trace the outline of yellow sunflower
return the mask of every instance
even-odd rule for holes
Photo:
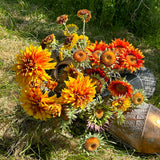
[[[69,50],[71,50],[75,45],[78,39],[78,35],[75,33],[71,34],[73,35],[68,36],[65,40],[64,45],[64,49]]]
[[[135,105],[139,105],[143,103],[145,99],[145,96],[140,92],[136,92],[138,93],[134,93],[131,98],[133,104]]]
[[[61,105],[57,103],[57,99],[56,95],[52,96],[53,97],[48,97],[48,96],[47,92],[43,94],[41,90],[38,88],[30,88],[26,90],[22,90],[20,98],[21,105],[28,115],[32,116],[36,119],[46,120],[46,118],[52,118],[50,117],[60,116],[61,110]]]
[[[124,81],[118,80],[114,81],[111,81],[109,85],[108,86],[108,90],[110,91],[111,95],[116,97],[121,96],[131,97],[131,95],[133,92],[132,85],[131,85],[128,83]]]
[[[69,24],[67,25],[66,26],[66,30],[65,28],[64,34],[65,36],[69,36],[74,33],[76,33],[78,29],[79,29],[77,25],[73,24]]]
[[[21,51],[21,54],[17,55],[17,63],[13,66],[13,70],[16,71],[16,79],[20,86],[25,87],[31,81],[38,78],[39,79],[47,81],[50,77],[46,72],[45,70],[52,69],[54,69],[56,64],[56,62],[52,63],[48,63],[53,59],[51,57],[50,59],[51,53],[46,49],[44,50],[43,51],[41,46],[38,48],[31,45],[30,48],[28,47],[27,46],[25,51]]]
[[[84,35],[80,35],[78,38],[78,39],[80,43],[84,41],[84,38],[87,46],[90,45],[90,41],[88,36],[85,35],[85,38]]]
[[[78,75],[76,79],[75,78],[69,77],[69,81],[65,81],[67,88],[64,88],[62,91],[60,99],[61,103],[67,104],[71,104],[74,108],[80,108],[84,109],[87,104],[92,101],[95,96],[96,92],[94,84],[96,83],[92,83],[92,79],[89,78],[89,76]]]
[[[111,104],[114,109],[120,109],[121,111],[125,111],[131,106],[131,102],[129,98],[121,97],[123,98],[115,99],[116,100],[112,101],[112,104]]]
[[[46,47],[49,48],[49,46],[47,47],[47,45],[55,41],[55,36],[56,35],[53,34],[49,35],[45,38],[42,40],[40,45],[42,46],[42,49],[45,49]]]

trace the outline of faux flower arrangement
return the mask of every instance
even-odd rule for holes
[[[141,51],[124,39],[114,39],[109,45],[102,41],[93,43],[92,43],[85,34],[85,24],[91,19],[91,13],[86,9],[82,9],[77,12],[77,16],[83,21],[83,28],[82,35],[78,35],[78,26],[74,24],[67,24],[68,15],[62,15],[56,19],[57,24],[62,26],[65,37],[64,44],[60,44],[53,33],[41,41],[40,47],[32,46],[28,47],[17,56],[17,61],[13,68],[16,74],[16,79],[21,89],[20,101],[21,105],[28,115],[32,116],[36,119],[47,121],[49,119],[53,119],[53,123],[57,129],[64,130],[73,135],[77,135],[81,137],[81,148],[88,153],[95,151],[104,144],[103,139],[103,135],[113,121],[120,123],[124,122],[125,118],[123,115],[124,112],[140,105],[146,100],[143,90],[134,89],[121,74],[127,70],[132,73],[143,66],[144,60],[143,61],[144,56]]]

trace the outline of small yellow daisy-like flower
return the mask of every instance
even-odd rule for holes
[[[65,81],[67,88],[64,88],[62,91],[60,99],[60,102],[64,104],[70,104],[75,108],[79,108],[84,109],[87,104],[92,101],[95,96],[96,92],[94,84],[96,83],[92,83],[92,79],[89,78],[89,76],[78,75],[76,79],[71,77],[69,77],[69,81]]]
[[[64,45],[64,49],[69,50],[71,50],[75,45],[78,39],[78,35],[75,33],[71,34],[73,35],[68,36],[65,40]]]
[[[86,150],[90,152],[97,150],[97,149],[100,145],[100,142],[98,138],[96,137],[91,137],[87,139],[86,140],[84,144]]]
[[[85,35],[85,41],[87,46],[89,46],[91,43],[88,36]],[[78,39],[80,43],[84,41],[84,35],[80,35],[78,38]]]
[[[119,109],[123,111],[125,111],[131,106],[131,102],[129,98],[121,97],[123,98],[116,99],[113,101],[111,105],[112,105],[114,109]]]
[[[57,103],[57,99],[56,95],[52,96],[53,97],[48,97],[47,91],[44,95],[40,89],[41,88],[29,88],[26,90],[22,90],[20,98],[21,105],[28,115],[32,116],[36,119],[46,120],[46,118],[50,118],[52,117],[59,116],[61,112],[61,105]]]
[[[145,98],[143,94],[139,92],[138,92],[134,94],[133,94],[131,98],[133,104],[138,105],[142,104],[143,103]]]
[[[65,31],[64,32],[65,37],[66,36],[70,36],[71,34],[76,33],[78,29],[79,29],[77,25],[73,24],[68,24],[66,27]]]
[[[38,48],[31,45],[30,47],[26,47],[26,49],[25,51],[21,51],[21,54],[17,55],[17,63],[13,66],[13,70],[16,71],[16,79],[20,86],[25,87],[31,81],[38,78],[39,79],[46,81],[51,78],[46,72],[45,70],[52,69],[54,69],[56,64],[56,62],[52,63],[48,63],[54,59],[50,58],[51,54],[47,49],[44,50],[43,51],[41,46]]]

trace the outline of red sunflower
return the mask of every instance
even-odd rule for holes
[[[123,57],[123,62],[122,67],[127,69],[128,70],[132,71],[131,72],[132,74],[135,70],[136,73],[136,69],[140,69],[140,67],[143,67],[144,60],[141,60],[145,57],[144,56],[141,51],[140,51],[137,49],[134,49],[130,50],[127,54],[126,52],[124,59]]]
[[[129,84],[129,83],[119,80],[115,80],[117,81],[111,81],[109,85],[108,86],[108,90],[110,91],[111,95],[116,97],[117,96],[122,96],[131,97],[131,95],[133,92],[132,85]]]
[[[114,38],[116,39],[111,41],[113,42],[109,44],[109,48],[114,49],[119,53],[121,53],[125,52],[126,49],[131,50],[129,49],[133,49],[135,48],[131,45],[133,44],[131,44],[127,41],[124,40],[126,39],[120,40],[122,39],[118,39]]]
[[[126,53],[135,48],[127,41],[124,40],[126,39],[120,40],[122,39],[116,39],[111,41],[113,42],[109,44],[108,48],[112,49],[110,50],[115,50],[117,55],[118,55],[119,59],[118,57],[118,62],[114,67],[114,69],[120,69],[124,68],[122,66],[124,57]]]

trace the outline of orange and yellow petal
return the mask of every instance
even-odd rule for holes
[[[96,83],[92,83],[92,79],[89,78],[89,76],[85,76],[85,77],[81,74],[82,75],[78,75],[77,78],[75,78],[69,77],[69,81],[65,81],[67,88],[65,88],[63,89],[61,94],[60,101],[64,104],[70,104],[75,108],[79,108],[84,109],[87,104],[92,101],[95,96],[96,92],[94,84]]]

